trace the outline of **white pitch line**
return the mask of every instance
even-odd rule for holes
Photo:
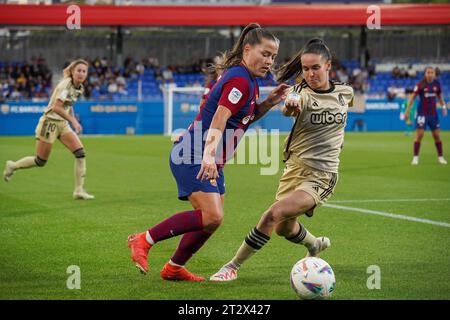
[[[437,201],[450,201],[450,198],[426,198],[422,199],[373,199],[353,200],[338,200],[328,201],[328,203],[357,203],[378,202],[416,202]]]
[[[323,205],[326,207],[344,210],[351,211],[359,212],[369,214],[377,215],[392,218],[410,221],[418,222],[428,224],[436,225],[444,227],[450,228],[450,223],[443,222],[431,220],[412,217],[403,215],[390,213],[386,212],[378,211],[352,207],[344,206],[329,204],[328,203]]]

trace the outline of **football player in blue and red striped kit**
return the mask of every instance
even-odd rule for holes
[[[275,88],[262,103],[258,103],[258,85],[255,78],[265,76],[270,70],[278,52],[279,42],[277,38],[257,24],[249,24],[244,30],[232,50],[225,53],[223,63],[216,66],[224,72],[209,94],[197,117],[186,132],[175,142],[170,155],[170,166],[178,187],[178,199],[183,200],[190,200],[193,210],[178,213],[154,226],[147,231],[129,236],[128,241],[132,260],[138,269],[145,274],[149,271],[147,258],[150,248],[159,242],[179,235],[183,235],[176,251],[160,272],[161,277],[166,280],[203,281],[204,278],[193,274],[184,267],[187,262],[204,244],[220,225],[223,219],[223,205],[225,189],[223,167],[227,159],[233,156],[238,142],[250,124],[260,118],[274,106],[286,98],[288,85],[282,84]]]
[[[436,74],[435,69],[431,67],[426,67],[423,80],[416,85],[413,93],[409,99],[405,117],[406,122],[410,121],[409,116],[409,112],[416,95],[420,99],[417,110],[416,123],[416,136],[414,144],[414,155],[411,164],[414,165],[418,165],[419,161],[419,153],[421,142],[427,125],[431,129],[438,155],[438,162],[441,164],[447,164],[447,162],[444,158],[442,144],[440,137],[440,127],[436,105],[437,99],[439,99],[440,104],[442,107],[442,112],[444,116],[447,116],[447,111],[441,90],[441,86],[438,80],[436,80]]]

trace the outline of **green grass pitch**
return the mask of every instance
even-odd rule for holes
[[[140,275],[131,262],[126,242],[128,234],[143,231],[172,214],[190,208],[188,204],[176,199],[176,186],[169,169],[168,158],[171,145],[169,138],[161,136],[106,136],[82,138],[87,152],[87,189],[97,197],[94,201],[76,201],[71,198],[73,183],[73,157],[60,143],[56,143],[47,167],[18,171],[10,183],[0,182],[0,299],[277,299],[298,299],[288,283],[292,265],[306,254],[304,247],[295,245],[275,235],[264,249],[253,257],[241,270],[237,281],[230,283],[178,283],[162,281],[158,273],[177,246],[179,237],[159,243],[152,249],[149,257],[150,273],[146,276]],[[397,219],[322,206],[312,218],[300,218],[313,234],[329,236],[333,245],[320,256],[330,263],[335,271],[337,286],[332,299],[450,299],[450,227]],[[426,132],[422,147],[419,167],[411,166],[412,138],[399,133],[348,133],[342,153],[339,183],[329,203],[363,209],[450,223],[450,166],[439,165],[430,133]],[[187,265],[191,271],[207,277],[230,259],[250,229],[255,226],[262,212],[272,203],[283,164],[276,175],[260,176],[260,165],[231,165],[225,168],[227,190],[223,225]],[[0,163],[2,168],[6,160],[34,154],[33,137],[0,137]],[[72,265],[80,266],[81,289],[69,290],[66,285],[68,277],[67,268]],[[381,288],[369,290],[366,283],[371,274],[366,271],[373,265],[379,266],[381,271]],[[443,132],[444,151],[450,161],[450,132]]]

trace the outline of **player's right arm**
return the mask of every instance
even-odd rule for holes
[[[219,142],[220,142],[228,120],[232,116],[236,114],[245,104],[249,97],[249,84],[244,78],[239,77],[235,78],[232,78],[223,85],[221,96],[210,126],[208,130],[202,162],[200,170],[196,178],[201,180],[210,179],[216,179],[218,175],[217,165],[215,161],[216,152]]]
[[[52,111],[54,112],[69,122],[73,127],[76,133],[78,134],[81,132],[82,128],[78,121],[73,115],[74,114],[67,114],[64,110],[63,106],[64,102],[60,99],[57,99],[55,103],[51,106]]]
[[[419,91],[419,85],[416,85],[416,86],[408,101],[408,103],[405,112],[405,119],[406,123],[410,124],[411,123],[411,119],[409,119],[409,113],[411,109],[413,102],[417,95]]]
[[[221,105],[219,105],[213,117],[207,136],[205,143],[205,147],[201,166],[200,170],[196,178],[200,180],[211,179],[218,179],[218,172],[216,162],[215,163],[216,152],[219,142],[220,142],[228,120],[232,115],[231,111],[227,108]]]

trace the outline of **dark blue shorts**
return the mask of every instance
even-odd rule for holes
[[[174,162],[172,159],[172,153],[171,151],[170,162],[170,167],[173,175],[176,181],[178,189],[178,198],[185,201],[188,200],[188,196],[192,193],[198,191],[214,193],[218,193],[221,195],[225,193],[225,180],[222,167],[218,172],[220,176],[216,179],[215,183],[208,180],[201,181],[196,178],[200,170],[201,166],[200,164],[189,164],[183,163],[179,164]]]
[[[418,115],[416,118],[416,129],[420,128],[421,129],[426,129],[427,125],[431,130],[439,129],[440,127],[438,116],[428,116]]]

